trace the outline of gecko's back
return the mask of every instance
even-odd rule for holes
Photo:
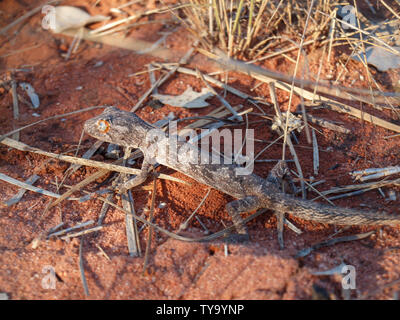
[[[189,144],[188,142],[176,141],[176,137],[172,136],[170,137],[161,130],[146,122],[133,113],[120,110],[114,107],[108,107],[98,116],[88,120],[85,124],[85,131],[90,135],[98,139],[123,146],[127,147],[140,148],[148,161],[156,162],[176,170],[194,179],[199,182],[212,187],[239,199],[249,195],[256,195],[261,193],[265,180],[254,174],[248,174],[242,175],[238,174],[238,169],[243,168],[235,164],[226,163],[226,159],[219,157],[215,162],[215,155],[210,155],[208,151]],[[210,159],[206,164],[203,159]]]

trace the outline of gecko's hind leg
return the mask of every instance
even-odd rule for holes
[[[254,196],[249,196],[242,199],[232,201],[225,206],[227,210],[232,219],[232,221],[235,226],[237,233],[230,236],[228,240],[232,240],[235,242],[239,242],[248,241],[249,237],[247,229],[243,222],[243,220],[240,213],[245,212],[253,211],[258,209],[261,205],[259,199]]]
[[[285,160],[281,160],[274,166],[267,178],[267,181],[275,185],[280,189],[284,189],[283,182],[287,182],[292,193],[296,193],[296,188],[292,179],[290,171]],[[283,229],[285,221],[285,213],[281,212],[275,212],[277,220],[277,225],[278,241],[280,249],[284,249]]]
[[[142,162],[141,172],[133,178],[122,184],[118,186],[117,185],[117,189],[118,193],[123,193],[130,189],[139,185],[145,182],[148,177],[150,172],[152,168],[152,164],[144,158],[143,163]]]
[[[267,181],[275,185],[280,189],[282,189],[282,183],[286,181],[289,185],[289,187],[291,192],[294,193],[296,192],[296,188],[292,178],[292,176],[285,160],[280,160],[272,169],[269,174],[267,178]]]

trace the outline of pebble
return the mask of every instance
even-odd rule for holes
[[[9,300],[8,294],[6,293],[0,293],[0,300]]]

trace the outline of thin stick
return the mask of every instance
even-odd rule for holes
[[[346,113],[368,122],[396,132],[400,132],[400,126],[372,115],[364,111],[364,112],[345,103],[341,103],[332,99],[324,97],[325,96],[318,95],[318,98],[313,101],[316,103],[324,103],[324,105],[327,109],[335,111],[342,113]],[[264,75],[250,71],[238,70],[244,72],[254,78],[261,81],[268,83],[274,82],[275,86],[280,89],[287,91],[290,91],[290,86],[284,82],[278,81],[274,79]],[[314,95],[313,92],[295,87],[295,92],[299,95],[303,95],[305,99],[310,100],[314,99]],[[379,99],[377,96],[375,100]]]
[[[149,95],[159,86],[160,86],[173,75],[181,64],[186,64],[188,60],[193,53],[194,51],[194,47],[197,46],[197,40],[194,44],[194,46],[189,49],[186,53],[180,60],[178,64],[179,65],[174,66],[167,74],[162,77],[161,77],[152,85],[150,89],[147,90],[139,100],[135,106],[131,109],[131,112],[135,112],[142,104]]]
[[[313,99],[314,95],[307,90],[301,89],[305,86],[315,87],[315,81],[300,79],[267,69],[251,64],[247,64],[237,59],[227,58],[223,52],[217,49],[218,55],[213,56],[215,62],[226,68],[235,71],[239,71],[258,80],[263,81],[268,83],[272,81],[276,82],[275,86],[290,92],[292,87],[292,86],[288,84],[294,83],[294,92],[299,95],[302,95],[303,91],[305,92],[304,97],[309,100]],[[320,82],[318,85],[318,93],[329,95],[353,101],[361,101],[373,105],[374,102],[363,96],[372,94],[370,90],[334,85],[328,83]],[[390,97],[397,101],[400,97],[400,93],[392,92],[373,91],[372,93],[375,98],[375,102],[383,103],[387,103],[387,98]],[[305,96],[311,96],[309,98]]]
[[[355,185],[350,185],[340,188],[334,188],[324,191],[321,192],[321,195],[311,200],[313,201],[323,196],[334,193],[339,193],[348,191],[353,190],[367,189],[371,190],[374,188],[379,188],[388,185],[400,185],[400,177],[399,179],[391,180],[384,180],[377,182],[373,182]]]
[[[24,189],[28,190],[45,195],[51,197],[55,198],[59,198],[62,196],[61,195],[54,193],[38,187],[33,186],[27,183],[17,180],[6,175],[2,173],[0,173],[0,180],[2,180],[9,183],[17,186]],[[76,198],[73,200],[77,200]]]
[[[136,220],[133,219],[131,215],[126,214],[125,219],[127,239],[129,254],[132,257],[140,255],[140,244],[136,240],[138,239],[137,232]],[[122,204],[124,209],[128,211],[134,211],[133,199],[131,194],[131,190],[127,190],[126,192],[122,194]],[[127,147],[125,150],[123,165],[126,165],[126,161],[129,157],[131,153],[131,148]],[[129,175],[122,174],[121,176],[124,183],[126,182],[129,177]]]
[[[7,138],[0,142],[3,144],[21,151],[26,151],[31,152],[49,157],[58,159],[58,160],[72,163],[94,167],[108,171],[114,171],[122,173],[133,174],[138,174],[142,170],[138,169],[130,168],[114,164],[103,163],[103,162],[86,159],[70,156],[43,151],[43,150],[29,146],[23,143]],[[177,178],[164,174],[160,174],[157,176],[161,179],[165,179],[177,182],[180,182],[187,185],[191,185],[189,183]]]
[[[66,240],[66,239],[80,236],[84,235],[101,230],[104,227],[102,226],[97,226],[92,228],[83,230],[75,233],[69,234],[65,236],[61,237],[61,239]]]
[[[238,90],[220,81],[215,79],[212,77],[208,75],[203,75],[204,79],[213,84],[223,89],[244,99],[255,99],[249,95]],[[183,67],[178,67],[176,71],[182,73],[197,76],[197,74],[195,70],[190,69]],[[165,64],[155,64],[161,66],[166,69],[170,70],[174,68],[175,67]]]
[[[145,274],[149,259],[149,255],[151,244],[153,230],[153,226],[149,226],[149,231],[148,238],[146,246],[146,250],[145,254],[143,270],[143,275],[145,275]],[[153,181],[153,188],[151,201],[151,205],[149,217],[149,222],[152,222],[153,220],[154,211],[155,203],[156,187],[156,183],[157,179],[155,178]]]
[[[189,242],[199,242],[210,241],[216,239],[220,237],[226,236],[227,233],[230,232],[236,228],[234,224],[218,232],[208,235],[204,237],[196,238],[190,238],[178,235],[163,228],[135,214],[125,210],[112,202],[104,198],[99,198],[100,200],[106,202],[111,206],[126,213],[130,214],[139,221],[158,230],[159,231],[174,239]],[[264,210],[259,210],[255,213],[243,219],[243,224],[254,219],[267,211],[268,210],[262,209]]]
[[[285,156],[285,149],[288,138],[287,134],[288,128],[290,109],[292,102],[293,94],[294,92],[295,80],[302,50],[306,31],[308,26],[309,20],[313,6],[314,6],[315,0],[312,0],[309,10],[307,14],[307,17],[300,44],[295,67],[289,98],[286,121],[284,131],[285,137],[284,135],[283,154],[283,160],[285,159],[284,154]],[[305,123],[306,134],[307,140],[310,145],[311,141],[311,138],[308,126],[304,105],[304,103],[301,104],[302,107],[303,119]],[[301,80],[301,91],[303,88],[303,83]],[[299,95],[302,97],[304,95]]]
[[[19,118],[19,110],[18,97],[16,89],[17,85],[16,81],[13,79],[11,83],[11,89],[13,105],[13,116],[14,120],[18,120]],[[12,135],[13,139],[18,141],[20,137],[20,131],[16,132]],[[15,130],[15,123],[13,123],[13,126]]]
[[[99,244],[96,244],[96,246],[99,250],[102,255],[109,261],[111,261],[111,260],[104,250],[103,250]]]
[[[324,194],[315,188],[315,186],[321,183],[325,182],[325,180],[323,180],[317,183],[311,184],[306,181],[304,181],[307,186],[312,190],[318,194],[319,194],[319,197],[313,199],[310,201],[314,201],[317,199],[321,197],[327,201],[327,202],[333,206],[337,206],[334,203],[327,198],[326,198]],[[291,170],[291,171],[295,176],[299,178],[299,175],[295,172]],[[296,195],[298,193],[297,191]]]
[[[82,158],[86,159],[90,159],[101,146],[104,142],[105,141],[97,140],[82,156]],[[81,165],[75,164],[71,164],[69,168],[66,170],[66,174],[64,175],[63,179],[60,184],[63,185],[63,183],[67,177],[73,173],[81,167]]]
[[[27,190],[26,188],[21,188],[16,195],[4,203],[8,206],[10,206],[19,202]],[[39,176],[35,174],[34,174],[25,181],[26,184],[33,185],[39,178]]]
[[[318,175],[319,165],[319,151],[318,144],[316,136],[315,131],[316,130],[312,129],[312,133],[313,149],[313,162],[314,174],[317,175]]]
[[[85,295],[88,296],[89,296],[89,292],[85,275],[84,270],[83,259],[82,254],[83,248],[84,238],[83,236],[80,240],[79,253],[79,266],[82,283],[84,290]]]
[[[243,121],[243,117],[239,116],[235,109],[233,109],[231,105],[221,96],[208,84],[203,75],[197,68],[196,70],[197,74],[200,79],[204,82],[207,87],[213,94],[217,96],[217,97],[221,102],[234,116],[234,118],[238,120],[239,121]]]
[[[102,225],[104,219],[109,207],[109,204],[105,202],[103,202],[102,208],[101,208],[98,220],[97,225]],[[112,194],[108,194],[106,199],[109,201],[111,201],[113,197],[113,195]]]
[[[305,257],[313,251],[317,250],[321,248],[337,244],[338,243],[359,240],[366,238],[376,232],[374,231],[370,231],[370,232],[353,235],[336,238],[328,240],[325,240],[319,243],[312,245],[312,246],[299,251],[296,255],[295,258]]]
[[[209,188],[206,194],[201,201],[197,207],[188,218],[185,222],[180,225],[179,230],[178,232],[182,230],[183,230],[187,229],[188,225],[188,224],[193,217],[197,212],[203,204],[209,195],[211,191],[211,188]]]
[[[322,127],[324,127],[328,129],[342,133],[347,134],[351,133],[351,130],[348,129],[339,125],[337,125],[327,120],[314,116],[310,114],[307,114],[307,117],[309,121]]]
[[[57,236],[65,234],[71,231],[85,227],[90,225],[94,223],[94,221],[92,220],[82,223],[78,224],[72,227],[61,230],[57,232],[50,233],[48,236],[48,238]]]
[[[53,227],[48,230],[47,234],[49,234],[53,233],[60,228],[66,223],[62,222],[57,225]]]
[[[302,174],[302,169],[292,142],[290,136],[291,135],[286,135],[283,137],[287,136],[287,140],[286,142],[289,147],[291,153],[295,162],[296,167],[300,177],[300,182],[302,191],[302,195],[303,199],[306,199],[306,192],[303,173]],[[270,94],[272,99],[276,114],[277,114],[278,118],[283,119],[283,118],[278,102],[275,89],[275,85],[272,81],[270,84],[269,82],[270,90]],[[278,134],[283,135],[282,131],[278,128]],[[284,151],[286,145],[284,141],[283,145],[283,149]],[[285,158],[283,152],[282,159],[283,161]],[[289,118],[289,114],[287,111],[287,118]]]

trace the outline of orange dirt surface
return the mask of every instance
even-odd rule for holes
[[[85,235],[82,250],[84,268],[90,295],[86,297],[82,285],[79,267],[79,238],[42,241],[35,250],[30,243],[38,235],[63,222],[65,228],[90,220],[97,221],[102,202],[96,198],[85,202],[64,201],[43,215],[44,210],[50,201],[49,197],[28,191],[16,205],[0,207],[0,293],[6,293],[10,299],[312,299],[318,287],[331,298],[342,299],[341,284],[342,277],[333,275],[317,276],[312,272],[329,270],[343,263],[354,266],[356,271],[356,289],[351,291],[350,298],[392,299],[399,289],[398,285],[389,285],[400,277],[400,227],[351,227],[339,235],[350,235],[375,230],[374,235],[362,240],[342,243],[319,249],[303,258],[295,258],[296,252],[330,237],[339,227],[311,222],[292,217],[288,211],[288,217],[303,233],[298,235],[285,227],[284,235],[286,248],[279,251],[275,216],[269,211],[248,223],[251,241],[243,244],[227,244],[222,240],[203,243],[188,243],[171,239],[154,231],[147,271],[142,275],[148,228],[144,228],[140,234],[142,257],[130,257],[128,253],[124,213],[113,208],[108,209],[101,231]],[[29,82],[40,97],[40,107],[34,110],[24,103],[19,103],[19,120],[13,120],[12,92],[0,88],[0,114],[1,134],[44,118],[98,105],[112,105],[125,110],[131,109],[150,86],[149,74],[130,75],[145,70],[150,62],[165,60],[115,47],[84,41],[68,61],[63,58],[72,41],[70,37],[51,33],[40,26],[43,15],[39,12],[0,36],[0,81],[12,76],[18,82]],[[304,130],[300,135],[296,149],[305,177],[327,182],[317,187],[322,190],[354,183],[348,173],[359,169],[399,165],[400,137],[384,139],[395,133],[349,116],[322,109],[310,109],[310,114],[339,123],[352,131],[347,136],[315,125],[320,152],[320,168],[317,177],[313,174],[312,145],[308,144]],[[196,208],[209,189],[180,173],[161,167],[159,171],[190,182],[191,186],[164,180],[157,180],[154,223],[171,231],[177,231],[179,227]],[[20,141],[46,151],[73,155],[80,139],[84,121],[100,113],[100,109],[48,121],[21,131]],[[32,153],[19,151],[0,145],[0,172],[22,182],[35,173],[41,177],[34,185],[54,192],[65,193],[65,186],[58,191],[54,183],[61,181],[69,164]],[[157,19],[172,19],[169,12],[141,18],[139,22],[151,22],[136,27],[127,33],[126,37],[155,42],[167,31],[174,31],[167,38],[165,47],[173,51],[176,61],[186,53],[193,41],[189,33],[175,23],[157,23]],[[385,211],[399,216],[400,187],[386,187],[382,190],[387,196],[389,189],[397,192],[397,201],[388,201],[376,190],[334,201],[338,206]],[[213,189],[198,212],[198,216],[211,232],[216,232],[231,224],[224,205],[233,199]],[[154,122],[173,112],[177,118],[208,114],[222,103],[214,97],[207,108],[192,110],[168,106],[153,108],[146,102],[136,113],[145,120]],[[0,29],[43,2],[37,1],[5,0],[0,2]],[[269,86],[263,84],[252,90],[259,82],[240,73],[229,73],[229,84],[253,96],[263,97],[270,103]],[[182,94],[189,85],[199,92],[204,85],[201,80],[191,76],[177,73],[158,89],[163,94]],[[249,115],[249,126],[255,129],[256,142],[254,151],[259,152],[278,135],[258,115]],[[350,61],[340,83],[347,86],[368,88],[367,75],[360,62]],[[83,6],[89,13],[107,15],[110,8],[120,6],[124,1],[105,0],[94,6],[95,1],[63,1],[63,5]],[[339,61],[344,53],[335,48],[329,63],[323,64],[321,79],[335,78],[343,70]],[[147,218],[151,202],[151,191],[133,191],[136,213]],[[382,73],[371,71],[384,89],[389,90],[399,84],[399,69]],[[263,67],[293,75],[295,64],[281,57],[266,60]],[[193,69],[198,68],[205,73],[219,69],[202,55],[195,54],[186,67]],[[309,47],[307,51],[310,74],[317,75],[322,49]],[[65,181],[65,185],[74,185],[95,172],[96,168],[82,167]],[[362,104],[365,111],[398,124],[400,120],[388,109],[380,111]],[[8,201],[19,188],[2,181],[0,185],[0,202]],[[282,144],[274,144],[259,159],[278,159],[282,157]],[[274,163],[260,162],[255,164],[255,173],[266,178]],[[205,235],[199,223],[194,219],[185,235],[195,237]],[[255,106],[228,92],[226,99],[233,105],[243,104],[244,110]],[[55,289],[46,288],[43,281],[48,274],[47,267],[51,267],[56,276]],[[108,175],[85,188],[92,193],[108,183]],[[287,108],[289,94],[278,91],[278,99],[283,110]],[[85,135],[81,141],[85,151],[93,144],[94,139]],[[130,14],[146,8],[137,3],[128,10]],[[266,114],[273,117],[273,106],[261,105]],[[106,161],[103,153],[98,153],[92,159]],[[296,59],[297,52],[290,52],[289,57]],[[29,99],[19,87],[16,92]],[[295,96],[294,107],[301,101]],[[144,185],[153,186],[149,179]],[[318,195],[310,192],[309,199]]]

